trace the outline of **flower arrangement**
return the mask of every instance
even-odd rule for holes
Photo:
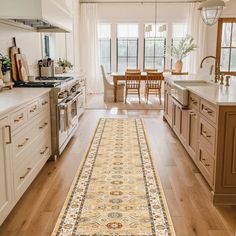
[[[185,58],[193,51],[197,48],[197,46],[194,42],[194,38],[192,36],[188,35],[186,37],[181,39],[179,43],[176,45],[172,45],[169,49],[168,51],[172,58],[176,59],[175,72],[180,72],[182,71],[183,63],[183,59]]]
[[[179,45],[172,45],[171,48],[171,53],[172,57],[179,61],[181,61],[186,57],[187,57],[190,52],[194,51],[197,47],[197,46],[194,42],[194,38],[192,36],[188,35],[184,38],[182,38],[178,44]]]
[[[0,52],[0,60],[2,63],[2,68],[1,68],[3,75],[6,75],[8,71],[12,70],[11,69],[11,63],[9,58],[5,56],[3,56]]]
[[[67,68],[70,69],[74,68],[73,67],[72,63],[65,59],[62,60],[60,57],[58,63],[57,61],[58,66],[63,68],[63,72],[65,73]]]

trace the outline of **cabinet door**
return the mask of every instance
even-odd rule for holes
[[[174,103],[173,108],[173,128],[175,132],[178,136],[180,135],[181,127],[181,118],[182,120],[181,114],[182,116],[181,112],[182,113],[181,109],[178,105]]]
[[[188,115],[189,117],[189,111],[187,110],[182,109],[181,112],[181,116],[180,125],[181,123],[180,132],[180,138],[183,144],[186,145],[188,143],[189,129],[189,120]]]
[[[196,159],[196,155],[198,140],[198,117],[197,113],[193,111],[189,111],[189,133],[188,146],[190,155],[195,161]]]
[[[166,106],[165,110],[166,108],[165,113],[165,117],[171,127],[172,127],[173,123],[172,125],[173,111],[173,103],[171,95],[167,92],[165,98],[166,102],[165,100],[166,105],[165,108]]]
[[[11,183],[12,183],[11,179],[10,158],[9,152],[10,148],[11,138],[10,127],[8,123],[8,120],[9,119],[5,118],[0,120],[0,226],[8,214],[10,210],[11,201],[12,195],[12,191]]]

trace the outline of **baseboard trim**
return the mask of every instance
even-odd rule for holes
[[[236,205],[236,194],[220,194],[212,193],[212,200],[215,206],[216,205]]]

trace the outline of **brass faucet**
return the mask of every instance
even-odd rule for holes
[[[214,56],[206,56],[206,57],[202,59],[200,66],[200,68],[203,68],[203,62],[207,59],[211,58],[215,59],[216,63],[215,61],[215,83],[219,83],[218,82],[220,79],[221,75],[220,70],[220,66],[218,62],[217,63],[217,58]],[[210,74],[212,74],[212,69],[211,72]]]

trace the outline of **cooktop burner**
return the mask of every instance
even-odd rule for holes
[[[18,82],[13,86],[18,87],[36,87],[38,88],[43,87],[55,87],[60,85],[60,83],[58,82]]]
[[[65,77],[36,77],[36,80],[45,81],[49,80],[52,81],[69,81],[73,79],[73,77],[67,77],[69,76]]]

